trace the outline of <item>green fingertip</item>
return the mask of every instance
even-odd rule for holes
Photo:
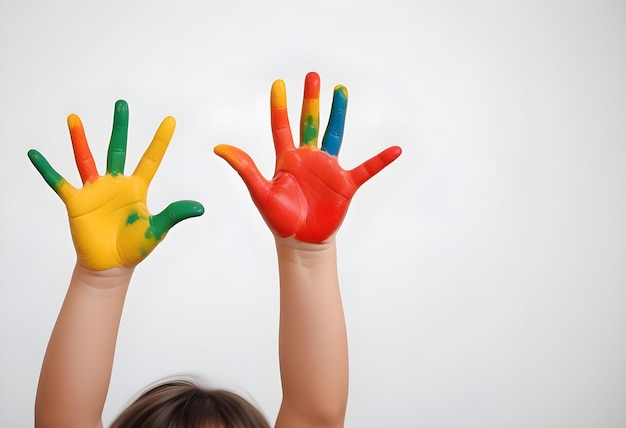
[[[127,144],[129,113],[128,104],[123,100],[118,100],[115,105],[112,132],[108,151],[107,164],[107,173],[115,176],[119,174],[123,174],[125,165]]]
[[[118,100],[117,100],[115,104],[116,110],[118,110],[121,112],[125,110],[127,113],[128,111],[128,105],[126,101],[122,99]]]
[[[176,224],[188,218],[200,216],[204,213],[204,209],[203,205],[195,201],[179,201],[171,204],[164,210],[150,219],[151,226],[146,232],[146,238],[154,236],[159,242],[167,232]]]
[[[44,179],[49,186],[58,194],[61,186],[65,183],[65,179],[61,175],[56,172],[48,162],[43,155],[42,155],[36,150],[32,149],[28,151],[28,156],[30,160],[34,166]]]

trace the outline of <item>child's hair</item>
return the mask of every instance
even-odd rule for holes
[[[191,380],[171,380],[158,385],[150,389],[134,401],[112,424],[110,428],[242,428],[269,428],[270,426],[265,418],[256,407],[240,396],[232,392],[218,389],[214,390],[203,388]]]

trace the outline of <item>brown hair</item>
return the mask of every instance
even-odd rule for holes
[[[270,428],[268,422],[258,409],[242,397],[232,392],[218,389],[212,390],[203,388],[191,380],[175,380],[165,382],[154,387],[145,392],[130,405],[112,424],[110,428],[262,428]]]

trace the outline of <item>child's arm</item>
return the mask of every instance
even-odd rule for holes
[[[305,243],[291,238],[276,238],[280,281],[280,313],[279,350],[283,398],[276,427],[343,427],[348,394],[348,350],[345,324],[337,274],[335,237],[333,237],[322,244]]]
[[[74,270],[67,293],[49,342],[41,371],[35,406],[35,427],[101,427],[101,416],[108,390],[118,329],[126,292],[133,271],[133,267],[120,267],[102,271],[93,271],[77,264]]]
[[[390,147],[352,170],[344,170],[338,165],[337,157],[342,140],[347,102],[347,89],[342,86],[335,87],[330,120],[320,148],[317,147],[319,123],[319,75],[310,72],[306,77],[300,129],[300,146],[295,149],[287,115],[285,86],[281,80],[273,83],[271,95],[271,121],[277,159],[274,177],[270,182],[264,179],[248,155],[236,147],[221,145],[214,150],[237,170],[246,184],[256,205],[275,236],[279,267],[281,299],[279,346],[283,399],[276,426],[285,427],[343,427],[348,391],[348,361],[346,332],[337,274],[335,236],[353,195],[362,184],[398,157],[402,150],[398,147]]]
[[[162,123],[132,176],[123,176],[126,151],[128,120],[128,107],[124,101],[118,101],[116,105],[113,128],[108,154],[106,175],[99,176],[85,136],[81,121],[76,115],[69,115],[68,121],[76,162],[83,184],[82,189],[75,188],[59,175],[37,151],[31,150],[28,155],[33,164],[66,205],[73,240],[77,256],[76,266],[62,307],[48,345],[41,371],[35,406],[35,426],[40,427],[99,427],[110,378],[118,329],[126,292],[135,266],[153,250],[171,227],[180,221],[203,213],[203,206],[193,201],[176,201],[160,214],[153,216],[147,211],[146,200],[148,187],[162,159],[174,131],[175,121],[169,116]]]

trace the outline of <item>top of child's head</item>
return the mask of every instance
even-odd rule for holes
[[[202,387],[195,379],[179,379],[164,381],[150,388],[142,394],[116,418],[110,428],[269,428],[270,426],[266,419],[256,407],[238,394],[222,389],[210,389]]]

